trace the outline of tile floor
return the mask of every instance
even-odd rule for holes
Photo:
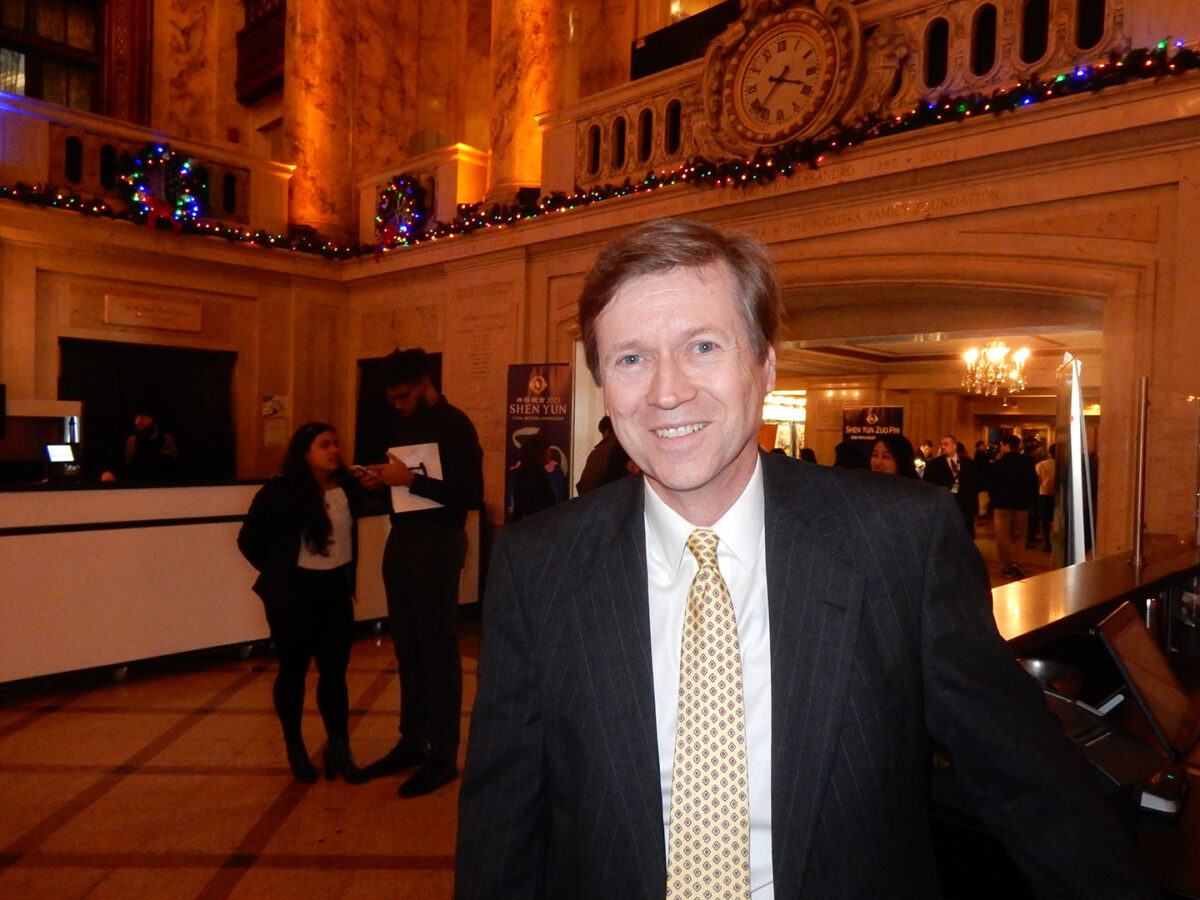
[[[394,794],[401,775],[353,787],[340,780],[304,785],[291,778],[270,699],[275,661],[263,648],[244,658],[232,650],[166,662],[135,664],[121,682],[108,670],[33,683],[0,686],[0,897],[69,900],[76,898],[286,898],[381,897],[408,900],[451,896],[458,782],[425,797],[403,801]],[[398,690],[389,638],[367,635],[354,644],[349,675],[352,747],[359,763],[369,762],[391,747],[396,737]],[[465,710],[473,702],[478,643],[476,622],[465,621],[462,628]],[[310,751],[318,763],[323,734],[313,697],[312,673],[304,728]]]

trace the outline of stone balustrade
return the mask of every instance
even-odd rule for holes
[[[277,234],[288,232],[288,183],[294,167],[233,150],[179,139],[135,125],[6,93],[0,93],[0,184],[11,185],[18,183],[48,185],[87,199],[99,198],[118,208],[124,208],[120,180],[122,158],[156,142],[168,145],[173,152],[185,155],[207,170],[208,203],[202,218]]]
[[[948,1],[930,4],[863,3],[858,13],[865,58],[857,95],[839,117],[842,125],[881,115],[898,114],[939,97],[972,93],[989,94],[1033,77],[1048,75],[1106,59],[1110,53],[1129,50],[1125,3],[1119,0],[1098,4],[1072,0],[994,0],[980,4]],[[648,173],[668,171],[697,154],[715,157],[726,155],[705,138],[703,86],[704,59],[699,59],[645,78],[627,83],[539,117],[543,135],[543,192],[586,190],[595,186],[642,180]]]

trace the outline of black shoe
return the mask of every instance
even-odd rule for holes
[[[287,758],[293,774],[297,780],[306,783],[313,783],[318,779],[319,773],[317,769],[312,763],[302,742],[298,743],[288,743],[287,748]]]
[[[426,752],[422,749],[418,749],[402,740],[398,743],[381,758],[363,767],[362,772],[369,778],[375,778],[394,774],[402,770],[415,767],[424,764],[427,758]]]
[[[324,768],[326,780],[333,780],[336,774],[340,774],[348,783],[355,784],[363,783],[369,780],[369,776],[355,765],[350,750],[348,740],[344,738],[330,739],[324,754]]]
[[[1009,574],[1018,579],[1024,579],[1026,576],[1023,570],[1019,565],[1014,563],[1010,568]]]
[[[402,797],[410,798],[425,795],[450,782],[458,776],[458,770],[455,764],[428,762],[415,772],[398,787],[397,794]]]

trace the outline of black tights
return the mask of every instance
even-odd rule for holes
[[[318,672],[317,704],[330,740],[347,739],[349,703],[345,674],[349,661],[353,622],[353,607],[345,571],[341,568],[333,570],[313,570],[298,568],[295,579],[295,589],[289,612],[271,625],[279,664],[273,692],[274,704],[288,744],[302,742],[301,725],[306,676],[310,660],[315,659]]]

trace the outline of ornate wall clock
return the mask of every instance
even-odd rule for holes
[[[715,41],[708,52],[705,74],[707,119],[714,136],[725,148],[742,151],[779,144],[815,133],[829,124],[844,107],[861,80],[861,38],[856,16],[849,5],[839,0],[820,0],[789,7],[781,3],[753,3],[745,18]]]

